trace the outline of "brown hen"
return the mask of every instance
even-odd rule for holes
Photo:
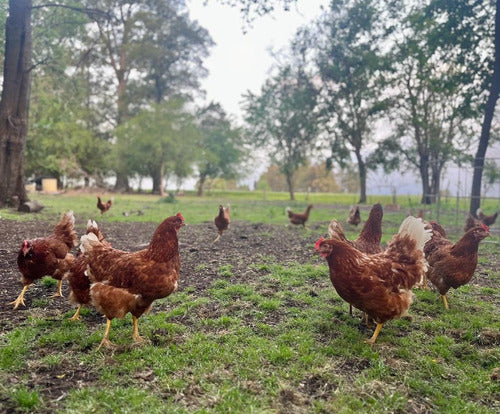
[[[357,207],[352,207],[351,211],[350,209],[349,217],[347,221],[348,223],[352,225],[357,226],[361,221],[359,206],[355,206]]]
[[[74,228],[75,219],[72,211],[64,214],[61,219],[55,227],[52,234],[47,237],[30,240],[24,240],[21,248],[18,254],[17,261],[18,267],[22,275],[21,280],[24,286],[21,292],[15,301],[8,303],[13,305],[16,310],[20,304],[26,306],[24,302],[24,295],[29,285],[45,276],[50,276],[59,281],[57,291],[52,297],[62,296],[62,279],[64,275],[69,268],[74,258],[69,252],[77,243],[77,237]]]
[[[223,232],[230,228],[230,207],[228,204],[225,208],[221,205],[219,205],[219,214],[215,217],[214,222],[218,230],[218,235],[214,241],[215,242],[217,242],[220,238],[222,236]]]
[[[398,233],[390,241],[386,250],[380,253],[370,255],[359,251],[351,245],[338,239],[318,240],[315,247],[328,262],[331,282],[339,295],[346,301],[364,312],[378,324],[372,337],[366,341],[371,344],[375,343],[383,324],[392,319],[405,316],[413,299],[412,287],[421,280],[427,269],[427,265],[422,249],[431,236],[431,230],[426,228],[421,219],[410,216],[405,219],[401,225]]]
[[[94,233],[82,236],[81,241],[81,250],[88,260],[87,273],[92,283],[90,290],[91,302],[107,319],[107,324],[104,336],[98,349],[104,346],[113,346],[109,340],[109,334],[112,318],[123,318],[129,311],[133,317],[133,339],[137,342],[142,341],[138,331],[138,318],[151,307],[154,300],[166,297],[177,289],[180,265],[178,241],[178,231],[185,224],[182,216],[179,212],[176,216],[168,217],[157,228],[148,247],[136,252],[127,252],[114,249],[99,241]]]
[[[476,212],[477,217],[481,223],[485,224],[486,226],[490,226],[494,224],[498,216],[498,212],[493,213],[495,214],[489,215],[485,215],[482,210],[481,208],[478,208]]]
[[[425,250],[429,266],[427,277],[436,287],[441,295],[445,308],[449,310],[449,307],[446,295],[450,288],[457,288],[469,282],[473,275],[477,265],[479,243],[490,234],[487,227],[483,224],[467,231],[458,242],[454,244],[443,236],[433,236]]]
[[[105,203],[104,204],[99,196],[97,196],[97,207],[101,212],[101,214],[105,213],[107,211],[111,208],[112,204],[112,199],[110,199]]]
[[[312,203],[306,209],[304,213],[295,213],[291,211],[290,207],[286,207],[286,212],[289,218],[291,224],[297,225],[301,225],[305,228],[305,223],[307,222],[309,217],[310,211],[313,207]]]

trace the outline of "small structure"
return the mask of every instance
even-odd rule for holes
[[[42,191],[45,193],[55,193],[58,191],[57,186],[57,179],[55,178],[43,178],[42,181]]]

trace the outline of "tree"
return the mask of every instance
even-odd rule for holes
[[[207,178],[214,178],[221,177],[225,179],[237,178],[244,154],[244,150],[241,129],[233,127],[226,114],[219,104],[212,103],[198,111],[197,118],[200,119],[199,126],[201,135],[199,145],[200,154],[197,161],[198,179],[198,196],[203,195],[203,189]]]
[[[272,162],[279,166],[281,172],[285,175],[291,200],[295,200],[294,191],[294,175],[300,165],[304,164],[314,147],[318,133],[317,90],[307,72],[307,65],[308,59],[307,52],[310,48],[310,39],[306,32],[298,32],[296,37],[291,47],[291,63],[285,64],[277,68],[278,72],[275,76],[267,80],[262,87],[259,96],[250,92],[245,96],[246,121],[249,126],[248,131],[248,136],[254,146],[264,147],[268,150]]]
[[[203,59],[208,56],[209,48],[214,44],[207,30],[200,26],[197,22],[190,19],[185,7],[181,7],[179,2],[159,0],[146,0],[150,13],[143,13],[141,25],[148,30],[143,31],[137,46],[131,52],[132,63],[143,75],[138,80],[131,79],[131,92],[135,105],[152,102],[159,103],[177,96],[189,99],[192,93],[200,91],[200,80],[207,75],[207,71],[203,64]]]
[[[358,169],[360,188],[360,203],[366,202],[366,183],[368,167],[364,154],[367,144],[374,139],[374,124],[381,116],[386,106],[380,74],[385,68],[386,60],[381,50],[383,34],[382,26],[383,22],[381,12],[378,8],[379,2],[372,0],[353,1],[349,0],[331,2],[330,10],[318,24],[319,40],[317,63],[322,82],[321,103],[323,110],[323,125],[330,137],[331,161],[336,160],[343,166],[350,153],[354,154]]]
[[[107,19],[91,16],[96,29],[90,32],[90,38],[86,45],[94,42],[99,45],[100,64],[112,69],[115,100],[114,127],[118,126],[139,110],[153,102],[160,103],[186,92],[186,87],[192,90],[198,86],[197,77],[205,74],[200,61],[207,53],[207,48],[211,41],[206,31],[189,20],[184,0],[86,0],[87,5],[98,6],[106,9],[111,18]],[[122,162],[123,158],[116,158],[115,170],[117,179],[114,190],[121,191],[128,191],[127,165]],[[109,78],[105,78],[108,84],[103,84],[103,89],[109,88]]]
[[[494,46],[494,68],[491,77],[488,98],[486,104],[480,138],[474,161],[474,168],[471,193],[470,208],[469,210],[470,214],[475,215],[477,210],[480,206],[481,185],[483,170],[487,148],[489,143],[491,127],[496,105],[500,91],[500,0],[496,0],[495,23]]]
[[[196,144],[199,140],[199,132],[194,122],[194,117],[185,110],[183,100],[173,100],[166,103],[155,105],[150,109],[144,110],[134,117],[123,123],[116,130],[118,140],[115,148],[116,154],[128,167],[129,174],[135,173],[141,176],[150,176],[153,180],[153,193],[164,195],[165,186],[164,181],[166,177],[180,171],[186,171],[184,164],[192,165],[196,155]]]
[[[436,46],[432,39],[435,33],[433,23],[421,14],[421,10],[417,10],[407,17],[410,27],[399,24],[407,35],[395,48],[393,67],[394,71],[391,81],[394,102],[389,115],[395,130],[393,135],[381,143],[377,151],[378,160],[383,164],[386,171],[400,167],[400,155],[409,163],[410,168],[415,168],[419,172],[422,185],[422,204],[430,204],[436,201],[439,194],[442,171],[450,161],[462,162],[467,158],[466,151],[470,145],[477,105],[471,94],[472,86],[465,83],[467,68],[455,60],[457,49],[449,48],[445,50]]]
[[[29,94],[31,83],[31,54],[32,48],[31,25],[31,14],[32,0],[9,0],[9,14],[6,25],[6,36],[2,94],[0,104],[0,175],[2,179],[0,183],[0,205],[14,204],[16,199],[21,205],[28,200],[25,188],[24,172],[25,162],[25,149],[29,115]]]

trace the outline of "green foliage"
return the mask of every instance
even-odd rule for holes
[[[129,175],[149,176],[153,178],[153,188],[155,192],[159,192],[161,183],[165,175],[175,174],[179,177],[185,177],[191,171],[186,169],[195,159],[197,154],[195,150],[199,137],[199,132],[195,125],[193,116],[186,111],[182,100],[172,100],[167,103],[156,105],[150,109],[144,110],[126,122],[122,123],[116,130],[117,142],[115,146],[116,156],[127,165],[127,171]]]
[[[395,7],[389,17],[390,37],[403,39],[395,42],[391,51],[393,72],[386,77],[394,91],[400,91],[393,94],[393,108],[389,118],[394,127],[394,135],[382,142],[378,150],[379,160],[386,170],[398,168],[401,155],[407,160],[407,167],[420,173],[425,203],[433,203],[440,191],[440,180],[443,170],[449,162],[469,162],[472,158],[469,154],[473,136],[477,134],[480,116],[480,109],[486,97],[481,93],[489,59],[477,55],[492,56],[485,49],[491,49],[491,44],[487,37],[476,35],[492,25],[494,10],[485,13],[484,5],[470,5],[465,2],[443,2],[436,0],[409,9]],[[492,19],[486,24],[485,19]]]
[[[344,0],[331,3],[330,9],[318,23],[317,30],[313,35],[319,38],[317,53],[318,68],[323,84],[322,95],[324,99],[322,107],[324,129],[329,132],[330,158],[338,162],[342,168],[351,156],[357,161],[360,184],[360,201],[364,202],[366,198],[366,171],[369,166],[363,155],[368,143],[373,140],[374,130],[376,122],[381,119],[387,109],[388,103],[381,75],[387,68],[387,57],[383,46],[384,38],[383,24],[383,8],[379,1],[367,0],[355,2]]]
[[[241,164],[245,157],[245,151],[242,136],[242,131],[238,128],[233,127],[232,123],[220,105],[212,103],[206,107],[199,110],[197,116],[199,120],[200,137],[198,144],[198,148],[201,152],[197,161],[197,167],[199,180],[198,185],[200,196],[203,192],[203,187],[207,178],[214,178],[221,177],[226,179],[235,178],[241,175]]]
[[[305,52],[309,40],[302,34],[298,34],[296,39],[292,46],[292,53],[293,63],[277,68],[277,74],[265,82],[259,94],[248,93],[245,98],[246,121],[249,127],[247,133],[250,141],[255,145],[266,148],[273,163],[277,165],[286,178],[290,198],[294,200],[294,176],[299,166],[304,165],[316,141],[318,133],[317,91],[311,78],[307,73]]]

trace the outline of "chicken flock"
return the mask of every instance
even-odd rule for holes
[[[408,316],[409,307],[414,299],[413,288],[428,289],[429,281],[441,295],[445,309],[449,308],[447,294],[449,290],[467,284],[471,279],[477,266],[479,243],[490,234],[488,225],[494,224],[497,214],[488,217],[478,210],[477,219],[456,243],[449,240],[443,227],[437,222],[424,220],[422,212],[415,216],[406,217],[385,248],[381,245],[383,210],[381,203],[376,203],[371,209],[358,237],[352,241],[347,238],[340,221],[334,217],[329,224],[327,237],[320,236],[314,247],[315,253],[325,258],[328,265],[331,283],[340,297],[350,305],[363,313],[367,326],[372,320],[377,324],[373,336],[365,341],[371,345],[375,343],[383,325],[390,320]],[[78,307],[70,320],[79,320],[82,306],[92,306],[106,318],[105,333],[98,348],[114,346],[109,339],[112,320],[132,313],[133,329],[132,337],[135,342],[143,342],[138,329],[138,319],[150,309],[154,301],[168,296],[177,290],[181,263],[179,249],[178,232],[186,224],[181,213],[168,217],[158,225],[148,246],[141,250],[133,252],[118,250],[112,247],[93,220],[88,221],[85,234],[81,236],[78,251],[74,254],[70,251],[78,244],[74,215],[71,211],[64,214],[49,236],[24,241],[18,253],[17,261],[23,287],[17,299],[9,303],[15,309],[24,304],[24,296],[30,284],[45,276],[50,276],[59,281],[56,296],[61,296],[62,279],[67,280],[70,292],[69,300]],[[230,228],[230,207],[221,204],[214,223],[218,233],[214,243]],[[286,212],[291,224],[305,227],[313,207],[311,203],[303,213],[294,213],[287,207]],[[347,222],[355,226],[361,223],[360,209],[356,207],[351,210]]]

